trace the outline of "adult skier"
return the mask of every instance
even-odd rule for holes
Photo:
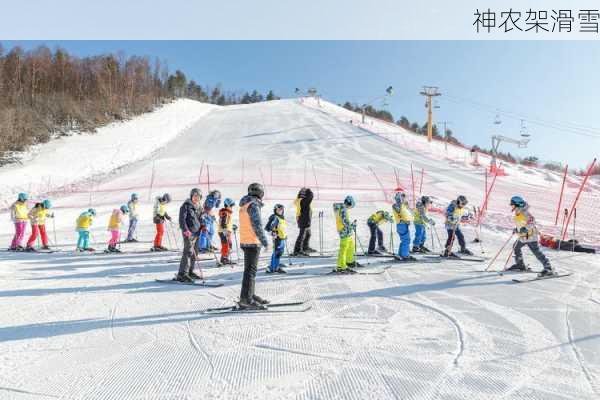
[[[88,251],[92,252],[96,250],[89,247],[90,229],[94,219],[96,215],[95,209],[91,208],[79,215],[77,219],[76,226],[76,230],[79,236],[77,242],[76,251]]]
[[[456,238],[457,238],[460,246],[459,254],[470,255],[474,254],[466,248],[464,236],[461,230],[460,225],[463,221],[468,220],[469,216],[465,214],[468,201],[464,195],[459,195],[456,200],[451,201],[446,211],[446,219],[445,226],[448,236],[445,249],[443,256],[446,257],[457,256],[452,252],[452,248]]]
[[[392,206],[394,218],[396,225],[397,232],[400,237],[400,242],[398,252],[398,256],[405,261],[414,261],[416,259],[410,255],[410,244],[411,240],[409,227],[414,218],[413,214],[409,206],[404,192],[397,192],[394,197],[394,203]]]
[[[310,188],[301,188],[294,203],[296,208],[296,219],[299,230],[298,236],[295,243],[293,255],[296,256],[306,256],[315,251],[317,251],[310,247],[311,230],[312,210],[311,204],[315,195]]]
[[[370,230],[370,239],[368,249],[368,255],[379,255],[388,252],[384,245],[383,236],[383,232],[379,226],[385,222],[394,223],[392,216],[386,211],[378,210],[368,218],[367,223]],[[377,250],[375,247],[377,243]]]
[[[240,245],[244,254],[244,271],[239,302],[238,304],[240,309],[264,309],[268,301],[255,294],[255,279],[257,270],[261,247],[268,249],[268,242],[265,234],[262,228],[261,215],[261,209],[263,206],[264,189],[262,185],[258,183],[253,183],[248,186],[247,195],[242,198],[239,203],[239,217]]]
[[[162,241],[164,233],[164,228],[165,220],[171,222],[171,218],[168,214],[166,210],[166,205],[171,202],[171,197],[167,192],[161,196],[156,197],[153,212],[153,220],[156,229],[156,233],[152,248],[150,249],[153,251],[164,251],[169,250],[162,246]]]
[[[415,253],[428,253],[431,251],[425,246],[426,238],[426,225],[435,226],[435,221],[428,216],[429,207],[431,206],[432,202],[429,196],[422,196],[420,200],[416,204],[416,208],[414,215],[415,236],[413,240],[413,247],[412,251]]]
[[[24,249],[22,243],[24,239],[28,216],[27,204],[28,196],[26,193],[19,193],[16,201],[11,205],[10,209],[11,219],[15,227],[15,233],[9,249],[11,251],[23,251]]]
[[[514,220],[515,224],[514,233],[518,234],[518,238],[514,245],[514,252],[515,264],[510,267],[509,270],[516,271],[524,271],[527,269],[523,260],[522,247],[527,246],[538,260],[543,266],[543,270],[538,275],[541,277],[554,275],[554,271],[548,259],[542,252],[538,244],[539,233],[533,216],[529,211],[529,204],[520,196],[513,196],[510,201],[510,205],[514,214]]]
[[[201,226],[200,219],[200,202],[202,198],[201,189],[195,188],[190,191],[190,197],[184,201],[179,210],[179,224],[183,237],[183,251],[176,280],[182,282],[191,282],[195,279],[201,279],[202,277],[194,272],[194,268],[196,260],[196,242],[199,236]]]
[[[118,209],[114,209],[111,214],[108,225],[107,229],[110,233],[111,236],[108,243],[108,247],[106,252],[111,253],[119,253],[122,251],[117,248],[120,238],[121,227],[123,222],[124,216],[129,213],[129,209],[127,205],[123,205]]]
[[[52,218],[54,217],[53,213],[48,212],[52,206],[51,201],[47,199],[39,203],[36,203],[34,207],[29,211],[28,216],[31,223],[31,234],[26,245],[26,251],[36,251],[34,247],[35,242],[39,233],[41,240],[43,250],[50,250],[48,243],[49,242],[45,226],[46,218]]]
[[[207,196],[204,202],[202,216],[201,215],[202,228],[200,233],[200,237],[198,241],[198,250],[202,253],[211,252],[216,250],[212,243],[215,230],[215,221],[216,219],[214,215],[213,209],[220,207],[221,197],[221,193],[217,190],[212,190]]]
[[[353,208],[356,204],[354,198],[348,194],[342,203],[334,203],[333,206],[336,222],[336,226],[340,239],[339,251],[337,261],[337,267],[333,272],[342,273],[354,273],[356,272],[351,268],[359,266],[355,261],[355,247],[352,235],[356,228],[356,223],[350,221],[349,209]]]
[[[265,230],[271,234],[273,238],[273,251],[270,264],[267,273],[287,273],[280,265],[280,260],[286,248],[286,242],[287,238],[286,229],[287,225],[284,216],[284,206],[280,204],[276,204],[274,207],[273,213],[269,218],[265,228]]]
[[[132,193],[129,200],[127,204],[129,211],[129,224],[127,237],[126,242],[137,242],[137,239],[135,237],[137,226],[139,214],[138,209],[139,201],[139,197],[137,193]]]
[[[223,264],[233,264],[230,258],[230,254],[232,247],[232,239],[231,239],[234,226],[232,214],[235,203],[232,199],[226,198],[223,203],[223,208],[219,209],[218,233],[221,244],[221,257],[220,262]]]

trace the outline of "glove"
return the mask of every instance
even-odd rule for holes
[[[235,232],[238,228],[238,226],[234,224],[233,223],[232,228]]]
[[[183,236],[187,238],[190,238],[192,234],[190,231],[187,230],[183,232]]]
[[[277,232],[273,231],[272,230],[271,234],[273,238],[276,238],[277,236]]]
[[[167,215],[165,215],[165,219],[169,221],[170,223],[171,221],[171,217]]]
[[[525,227],[523,227],[519,229],[519,234],[524,236],[528,235],[529,232],[527,228]]]

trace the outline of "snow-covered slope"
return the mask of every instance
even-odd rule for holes
[[[379,275],[325,276],[335,263],[334,258],[310,259],[305,266],[296,265],[303,260],[284,258],[284,262],[304,275],[272,276],[259,271],[256,292],[274,301],[306,300],[312,307],[308,312],[259,315],[206,316],[200,312],[207,307],[227,305],[239,294],[242,267],[212,268],[213,260],[200,261],[206,278],[222,281],[225,286],[213,289],[159,284],[154,279],[171,277],[177,269],[177,255],[143,253],[152,237],[151,209],[153,196],[169,191],[176,200],[167,208],[173,216],[193,186],[221,190],[224,196],[239,200],[249,182],[258,181],[266,185],[265,219],[275,203],[285,204],[291,241],[296,238],[292,202],[300,186],[309,185],[315,190],[313,248],[322,234],[325,250],[334,250],[337,242],[331,204],[352,193],[359,203],[350,215],[358,220],[358,248],[368,241],[367,217],[378,208],[390,209],[389,200],[396,187],[404,187],[412,197],[411,164],[416,183],[414,193],[431,194],[440,208],[460,193],[468,196],[472,204],[481,205],[485,178],[481,169],[472,165],[468,151],[425,143],[422,138],[377,121],[357,127],[358,116],[329,103],[307,99],[302,103],[290,100],[217,108],[206,113],[203,105],[189,105],[192,112],[181,117],[189,128],[153,146],[135,162],[120,163],[116,172],[53,195],[55,205],[57,246],[69,251],[74,246],[73,222],[80,211],[94,205],[99,214],[92,231],[96,247],[104,248],[109,212],[137,191],[143,200],[139,237],[144,243],[122,245],[123,256],[76,255],[68,251],[49,254],[0,253],[0,398],[283,399],[597,399],[600,394],[598,256],[547,252],[557,269],[574,273],[571,277],[518,285],[510,277],[484,271],[490,262],[396,265]],[[510,234],[507,198],[516,191],[525,193],[541,223],[550,227],[555,202],[545,201],[544,191],[553,192],[561,182],[540,171],[507,166],[508,177],[497,178],[497,194],[482,230],[482,246],[472,243],[473,229],[464,228],[472,251],[491,258]],[[444,240],[443,219],[436,213],[437,228],[429,233],[428,246],[439,250],[436,234]],[[12,229],[6,212],[0,214],[0,241],[8,243]],[[178,230],[168,228],[167,247],[181,246]],[[386,246],[399,243],[391,228],[384,224]],[[593,222],[580,220],[577,227],[593,238]],[[509,254],[508,249],[489,268],[494,271],[503,268]],[[65,162],[59,172],[68,178],[81,172],[65,170]],[[34,166],[12,173],[40,174]],[[86,146],[84,142],[72,150],[61,147],[68,155]],[[526,253],[526,261],[536,270],[537,262]],[[322,210],[324,219],[322,232],[316,219]]]

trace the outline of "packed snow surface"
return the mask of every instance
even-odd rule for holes
[[[209,288],[158,283],[155,279],[170,279],[177,270],[177,253],[147,253],[154,230],[151,219],[153,197],[168,191],[175,200],[167,208],[174,217],[193,186],[215,189],[238,201],[248,183],[258,180],[266,185],[264,221],[276,202],[286,205],[291,250],[297,233],[294,221],[293,199],[301,185],[311,186],[315,192],[312,247],[319,248],[319,237],[323,235],[323,252],[333,254],[338,243],[330,204],[351,193],[358,201],[350,216],[358,220],[358,249],[368,243],[367,217],[378,209],[390,209],[389,199],[397,185],[411,191],[410,170],[427,172],[420,192],[432,195],[438,209],[461,193],[480,206],[485,177],[461,152],[408,135],[393,137],[357,124],[358,116],[329,103],[285,100],[242,106],[216,107],[180,102],[176,126],[166,129],[165,135],[136,136],[143,120],[145,132],[159,132],[165,110],[128,122],[118,136],[132,156],[123,158],[107,147],[99,153],[93,146],[101,137],[72,138],[48,144],[24,166],[1,169],[2,183],[11,194],[20,190],[29,177],[58,174],[62,179],[85,183],[52,195],[56,218],[47,222],[52,244],[63,251],[48,254],[0,252],[0,398],[5,399],[562,399],[599,399],[600,395],[600,264],[597,256],[545,250],[556,269],[572,276],[517,285],[512,278],[530,278],[534,275],[497,275],[506,264],[510,245],[492,265],[491,259],[511,234],[509,210],[503,197],[491,211],[481,231],[482,244],[473,243],[475,228],[463,227],[470,249],[487,262],[446,261],[441,263],[394,264],[381,275],[322,275],[333,268],[336,258],[283,259],[289,270],[305,274],[268,276],[264,271],[270,251],[264,252],[257,278],[257,293],[273,302],[306,301],[310,310],[293,313],[206,315],[203,309],[228,305],[239,295],[242,264],[217,268],[210,256],[197,263],[207,280],[224,283],[223,287]],[[106,228],[111,210],[126,202],[131,192],[140,193],[142,218],[137,244],[123,244],[119,255],[73,254],[75,216],[92,205],[99,212],[92,230],[94,247],[104,249],[108,238]],[[499,187],[514,185],[524,190],[560,184],[543,172],[528,173],[515,167]],[[427,246],[439,250],[436,234],[445,239],[442,216],[433,212],[436,228],[428,233]],[[0,240],[8,246],[13,233],[7,211],[0,214]],[[181,247],[180,231],[170,226],[164,244],[171,248]],[[383,224],[386,246],[399,243],[394,230]],[[542,201],[531,198],[532,213],[548,214]],[[379,259],[361,257],[359,261],[377,270]],[[541,267],[525,249],[526,261],[535,271]],[[324,230],[319,230],[318,215],[322,210]]]

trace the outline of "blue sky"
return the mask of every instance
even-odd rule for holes
[[[542,159],[566,162],[575,167],[582,167],[600,154],[600,122],[598,112],[600,89],[600,42],[586,41],[264,41],[2,41],[5,50],[17,44],[29,49],[43,43],[52,48],[59,46],[78,56],[120,51],[130,55],[146,55],[166,60],[171,71],[179,69],[202,85],[222,84],[224,88],[236,91],[256,89],[265,92],[272,88],[280,97],[292,96],[295,88],[316,87],[325,99],[336,102],[348,101],[362,103],[382,94],[387,86],[393,85],[395,94],[388,102],[387,108],[398,120],[403,114],[412,121],[425,122],[424,98],[418,94],[423,84],[439,86],[441,92],[434,118],[439,121],[446,120],[456,136],[466,143],[489,147],[491,134],[497,128],[493,123],[498,112],[502,121],[499,133],[518,138],[522,118],[532,139],[528,149],[520,150],[510,144],[503,144],[501,149],[521,155],[535,154]]]

